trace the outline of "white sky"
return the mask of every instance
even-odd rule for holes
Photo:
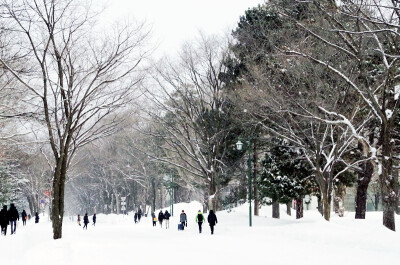
[[[180,47],[184,41],[192,39],[198,35],[199,30],[203,31],[207,34],[219,34],[223,35],[232,30],[236,26],[240,16],[249,8],[264,2],[264,0],[164,0],[109,0],[106,15],[118,19],[133,17],[137,20],[141,21],[145,20],[152,25],[152,32],[153,40],[160,44],[156,54],[174,54]]]

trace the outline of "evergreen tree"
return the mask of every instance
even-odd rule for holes
[[[260,192],[260,196],[264,199],[264,203],[271,204],[276,204],[281,203],[285,204],[290,203],[294,198],[298,202],[306,195],[311,193],[316,189],[316,185],[312,177],[312,170],[303,158],[301,152],[297,149],[290,146],[284,141],[280,139],[274,139],[272,142],[273,145],[262,163],[262,171],[257,181]],[[280,214],[276,212],[279,208],[273,206],[273,217],[277,218]],[[301,211],[297,213],[298,218],[302,217],[302,206],[297,207],[297,211]],[[265,200],[266,197],[271,200]]]

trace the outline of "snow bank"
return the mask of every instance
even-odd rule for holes
[[[196,212],[202,209],[200,202],[174,204],[174,216],[170,221],[170,229],[161,228],[157,222],[157,227],[152,227],[151,217],[143,217],[140,223],[134,224],[132,215],[108,215],[98,214],[96,226],[89,225],[88,230],[83,230],[82,226],[78,226],[75,219],[65,218],[62,240],[52,240],[51,223],[43,216],[37,225],[31,219],[25,228],[19,223],[16,235],[0,236],[0,248],[2,252],[2,264],[69,264],[163,264],[163,265],[184,263],[193,264],[304,264],[310,265],[317,264],[397,264],[400,259],[400,238],[397,232],[390,231],[382,226],[382,212],[367,212],[367,220],[354,220],[354,213],[346,213],[342,219],[333,214],[331,222],[327,222],[315,211],[306,211],[304,219],[296,220],[294,216],[286,216],[285,207],[281,207],[281,219],[271,219],[271,207],[263,207],[260,212],[260,217],[253,217],[253,228],[248,227],[248,205],[246,204],[228,211],[217,212],[218,222],[215,228],[215,234],[211,236],[208,224],[204,224],[203,233],[199,234],[195,219]],[[180,210],[185,210],[188,217],[188,227],[183,231],[177,231]],[[398,222],[400,217],[396,216]]]

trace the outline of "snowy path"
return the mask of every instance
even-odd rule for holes
[[[0,238],[1,264],[32,264],[36,265],[47,264],[97,264],[191,264],[308,264],[399,264],[400,256],[400,237],[398,232],[391,232],[380,225],[381,213],[368,213],[368,220],[354,220],[351,212],[344,218],[333,217],[330,223],[326,222],[315,212],[306,212],[303,220],[299,221],[285,215],[279,220],[270,219],[270,207],[261,212],[265,216],[255,218],[253,228],[248,227],[247,207],[243,206],[230,213],[218,212],[218,223],[215,229],[215,235],[210,235],[208,224],[204,224],[203,234],[199,234],[194,219],[195,213],[200,206],[194,202],[189,205],[181,204],[175,207],[175,217],[171,219],[170,229],[152,227],[150,217],[143,218],[140,224],[134,224],[132,216],[98,215],[98,222],[94,228],[90,223],[87,231],[72,221],[65,221],[62,240],[52,241],[51,224],[44,219],[37,225],[31,220],[26,227],[18,226],[16,235]],[[177,231],[178,215],[183,208],[188,214],[189,223],[186,231]]]

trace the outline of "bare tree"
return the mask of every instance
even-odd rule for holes
[[[226,166],[225,161],[235,139],[231,137],[233,133],[233,125],[229,120],[229,105],[223,93],[224,84],[219,77],[225,70],[224,61],[227,55],[227,44],[217,38],[201,35],[199,40],[195,43],[188,43],[183,48],[176,62],[166,61],[157,65],[154,78],[157,84],[156,89],[147,91],[148,97],[153,101],[155,107],[149,111],[149,115],[162,127],[157,136],[163,139],[164,143],[165,157],[159,159],[163,162],[167,163],[181,171],[187,182],[201,187],[205,190],[204,197],[204,206],[205,210],[209,207],[213,209],[219,208],[218,197]]]
[[[71,160],[78,149],[90,142],[113,132],[118,119],[114,117],[103,123],[98,123],[132,100],[136,87],[143,78],[139,68],[147,52],[141,48],[148,34],[143,25],[116,25],[111,33],[103,34],[96,30],[93,9],[87,2],[71,0],[67,1],[28,1],[24,0],[14,1],[3,0],[1,4],[2,19],[14,36],[18,46],[25,55],[28,64],[32,66],[32,71],[25,75],[0,58],[0,63],[27,89],[27,97],[31,97],[31,108],[37,112],[40,119],[47,129],[48,141],[52,149],[54,168],[52,194],[52,207],[53,239],[62,238],[62,223],[64,212],[64,194],[66,177]]]
[[[383,225],[390,229],[395,231],[395,219],[394,214],[398,201],[396,190],[398,176],[394,175],[394,155],[396,143],[394,139],[395,125],[395,120],[398,115],[400,102],[399,97],[400,76],[398,70],[399,66],[400,50],[398,45],[400,38],[399,30],[400,24],[400,1],[381,1],[343,1],[338,5],[333,1],[321,3],[316,1],[307,2],[314,7],[325,21],[325,27],[318,29],[309,24],[297,20],[296,25],[306,32],[317,41],[333,49],[336,53],[346,57],[346,61],[353,61],[359,74],[342,68],[343,61],[328,60],[317,53],[312,53],[300,46],[293,46],[285,48],[287,54],[304,57],[323,67],[329,72],[346,82],[350,89],[357,93],[362,102],[363,107],[369,112],[376,121],[376,125],[379,130],[379,135],[376,146],[372,145],[364,131],[357,131],[354,121],[346,114],[334,112],[332,108],[325,112],[331,114],[330,122],[338,123],[348,126],[356,137],[366,146],[370,157],[376,157],[383,207]]]

